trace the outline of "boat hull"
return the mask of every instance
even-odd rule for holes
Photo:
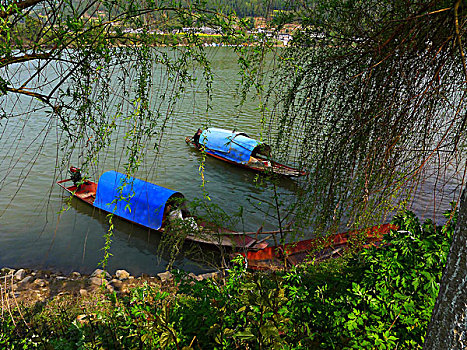
[[[188,234],[185,238],[186,240],[209,245],[220,246],[235,250],[256,250],[263,249],[268,246],[267,242],[254,237],[250,234],[233,231],[207,223],[195,219],[200,229],[200,231],[195,235]],[[57,182],[57,184],[74,197],[102,211],[109,213],[107,210],[100,208],[95,205],[96,195],[98,191],[98,183],[90,181],[85,181],[82,185],[78,186],[72,184],[72,179],[66,179]],[[139,226],[161,232],[166,232],[166,227],[162,226],[158,229],[154,229],[132,220],[127,217],[123,217],[116,215],[124,220],[131,222]]]
[[[270,165],[266,165],[261,167],[255,166],[248,163],[240,163],[221,156],[221,155],[215,153],[208,148],[203,146],[203,149],[206,154],[212,157],[234,165],[257,172],[262,173],[272,173],[288,177],[296,177],[303,176],[307,174],[305,171],[301,171],[297,169],[277,162],[271,161]],[[192,146],[196,149],[200,150],[190,138],[186,136],[185,141],[188,145]]]
[[[390,230],[397,229],[396,225],[388,224],[384,224],[360,231],[351,231],[319,238],[305,240],[295,243],[290,243],[283,245],[267,247],[259,251],[243,253],[242,255],[246,258],[248,264],[248,268],[255,270],[279,270],[289,266],[295,266],[308,260],[317,262],[332,258],[339,257],[355,243],[359,243],[361,247],[378,246],[381,242],[384,235],[388,234]],[[358,241],[358,238],[363,238],[363,241]]]

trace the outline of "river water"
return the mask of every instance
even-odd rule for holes
[[[12,117],[0,123],[0,266],[50,269],[66,273],[73,271],[88,273],[95,269],[103,258],[104,236],[109,227],[104,214],[73,198],[68,209],[63,212],[67,196],[55,182],[66,176],[66,168],[56,161],[62,157],[59,147],[61,135],[58,131],[54,121],[48,120],[44,108],[20,117]],[[202,181],[199,172],[201,155],[185,144],[184,137],[192,135],[200,125],[205,125],[246,131],[250,136],[259,138],[261,133],[260,116],[256,100],[250,99],[240,108],[236,107],[235,90],[239,78],[235,52],[228,48],[213,48],[209,55],[212,62],[214,76],[212,100],[212,109],[207,113],[202,84],[193,86],[185,92],[164,135],[160,157],[148,146],[143,164],[137,173],[137,177],[180,191],[190,200],[203,197]],[[268,215],[274,215],[265,203],[272,199],[271,187],[257,183],[255,174],[208,157],[205,171],[206,189],[212,201],[231,216],[241,212],[243,217],[232,228],[255,231],[262,225],[265,229],[277,228],[277,222]],[[112,272],[123,268],[136,275],[143,273],[154,274],[166,270],[168,256],[158,252],[160,235],[116,218],[110,251],[112,255],[108,262],[108,270]],[[413,200],[413,209],[420,216],[438,218],[458,192],[460,182],[455,172],[442,193],[435,191],[436,177],[430,178],[421,186],[422,190]],[[125,154],[119,146],[114,146],[105,151],[93,173],[94,179],[107,170],[122,170]],[[177,256],[174,267],[197,273],[211,269],[208,265],[199,262],[199,255],[193,253],[191,247]],[[297,184],[294,180],[282,179],[277,189],[284,199],[293,196]],[[12,107],[18,113],[29,108],[31,101],[21,97],[17,106],[11,106],[11,100],[0,100],[5,110]]]

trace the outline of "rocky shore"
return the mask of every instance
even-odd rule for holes
[[[102,293],[106,291],[115,292],[118,294],[127,294],[130,289],[145,284],[162,287],[173,285],[173,276],[169,271],[160,273],[155,276],[144,275],[137,277],[131,275],[125,270],[117,270],[114,275],[100,269],[96,269],[91,275],[83,275],[78,272],[73,272],[66,276],[42,270],[20,269],[17,270],[5,267],[0,270],[0,290],[2,309],[6,307],[10,307],[15,304],[32,305],[38,302],[45,302],[59,296],[66,295],[80,297],[85,297],[94,294]],[[199,281],[210,278],[216,278],[220,276],[220,272],[214,272],[197,275],[191,273],[187,276],[193,280]]]

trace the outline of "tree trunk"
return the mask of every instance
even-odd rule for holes
[[[425,340],[424,350],[453,349],[463,349],[467,348],[467,187],[463,192],[459,208],[459,214],[457,224],[447,260],[446,265],[444,269],[439,292],[428,328]]]

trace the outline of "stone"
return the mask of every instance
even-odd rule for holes
[[[34,281],[34,285],[35,284],[40,287],[44,287],[47,283],[48,282],[43,279],[37,279]]]
[[[129,272],[128,272],[125,270],[117,270],[115,274],[117,278],[118,279],[122,281],[128,279],[130,276]]]
[[[26,276],[26,277],[22,279],[22,280],[18,283],[23,285],[28,283],[35,277],[31,276]]]
[[[85,289],[80,289],[80,290],[79,292],[82,297],[86,296],[88,295],[88,291]]]
[[[157,275],[161,280],[162,282],[171,281],[173,279],[173,275],[168,271],[162,273],[158,273]]]
[[[91,275],[91,277],[102,277],[103,273],[105,273],[105,278],[111,279],[111,275],[107,272],[101,269],[96,269]]]
[[[67,277],[61,276],[56,276],[55,279],[58,280],[67,280]]]
[[[14,276],[16,280],[21,280],[25,278],[26,276],[26,271],[24,269],[20,269],[14,273]]]
[[[36,278],[43,279],[48,279],[50,274],[46,271],[39,270],[36,274]]]
[[[71,279],[79,279],[81,276],[82,275],[78,272],[75,271],[71,273],[70,276]]]
[[[123,283],[123,282],[117,279],[114,279],[110,282],[115,289],[120,291],[122,289]]]
[[[89,280],[92,285],[96,285],[100,286],[102,285],[106,285],[109,283],[104,279],[103,279],[100,277],[93,277],[89,278]]]
[[[108,290],[113,293],[115,290],[114,286],[110,285],[112,284],[107,284],[106,286],[107,290]]]
[[[201,281],[203,278],[199,276],[198,276],[191,272],[191,273],[188,274],[188,276],[192,279],[199,281]]]
[[[210,279],[214,278],[214,279],[219,277],[220,275],[220,273],[218,272],[210,272],[212,273],[207,273],[198,275],[197,277],[202,279],[201,280]],[[197,279],[199,280],[201,279]]]

